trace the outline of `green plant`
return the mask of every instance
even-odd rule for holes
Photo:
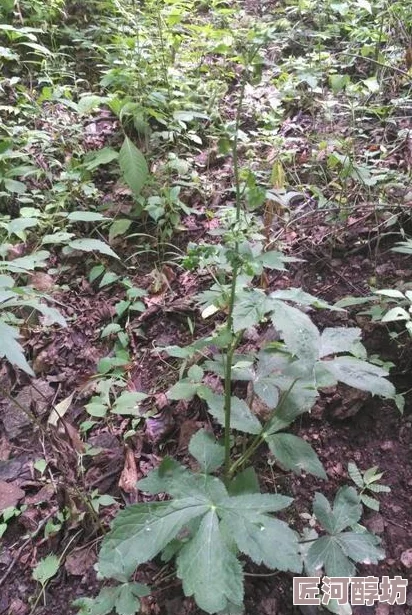
[[[177,574],[182,581],[185,595],[194,597],[199,607],[209,613],[227,612],[242,605],[244,571],[239,556],[246,555],[254,562],[271,568],[299,573],[304,569],[322,568],[334,576],[354,574],[354,561],[377,561],[383,557],[376,538],[363,529],[352,530],[362,514],[360,498],[354,489],[346,488],[337,493],[333,509],[321,493],[315,497],[314,512],[326,535],[312,537],[310,548],[305,552],[296,532],[273,514],[291,505],[292,499],[282,495],[261,494],[253,464],[254,453],[265,443],[280,467],[298,474],[305,472],[326,479],[326,472],[312,447],[301,438],[286,431],[295,420],[314,405],[320,389],[342,383],[392,399],[395,395],[394,387],[386,380],[387,372],[366,360],[366,352],[360,341],[360,329],[338,327],[326,329],[321,333],[307,314],[290,303],[306,307],[329,308],[328,304],[299,289],[280,290],[270,293],[256,287],[255,281],[266,269],[283,270],[289,259],[278,251],[265,251],[260,218],[244,209],[238,153],[239,127],[244,94],[250,68],[264,36],[256,32],[243,54],[243,74],[232,144],[236,206],[224,210],[218,232],[222,243],[191,246],[185,263],[187,267],[206,270],[216,283],[198,296],[204,319],[223,312],[227,319],[211,335],[184,348],[170,347],[162,349],[171,356],[183,358],[182,378],[168,391],[169,400],[190,400],[196,396],[206,402],[207,409],[223,433],[221,441],[202,429],[190,440],[189,451],[198,463],[199,472],[192,472],[169,457],[137,485],[139,489],[154,496],[166,492],[172,499],[131,505],[118,514],[109,533],[104,537],[97,567],[101,577],[127,583],[137,567],[160,554],[165,561],[176,558]],[[258,351],[242,352],[241,346],[245,333],[252,328],[270,322],[278,334],[278,340],[264,345]],[[243,452],[237,455],[233,450],[233,431],[243,434]],[[232,393],[247,382],[247,400]],[[214,388],[203,383],[206,372],[217,380]],[[93,613],[97,603],[90,601],[87,613]],[[114,596],[120,589],[109,588]]]
[[[387,485],[379,484],[379,482],[383,475],[383,473],[378,472],[378,466],[374,466],[363,472],[361,472],[355,463],[353,462],[348,464],[348,471],[349,475],[359,490],[360,498],[362,503],[369,508],[378,512],[381,504],[370,494],[383,493],[390,493],[391,489]]]

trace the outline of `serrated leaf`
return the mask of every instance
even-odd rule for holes
[[[135,197],[138,197],[147,179],[149,172],[145,158],[138,148],[134,145],[130,139],[126,136],[118,157],[119,164],[126,182],[131,189]]]
[[[275,291],[269,295],[271,298],[278,299],[285,301],[292,301],[302,305],[309,306],[313,306],[317,308],[323,308],[335,310],[340,308],[333,307],[325,301],[308,293],[304,291],[300,288],[289,288]]]
[[[79,239],[71,240],[68,244],[71,249],[89,252],[96,252],[104,254],[110,256],[114,258],[119,259],[118,255],[105,243],[99,240],[87,238]]]
[[[116,613],[119,615],[136,615],[140,609],[140,597],[147,596],[149,593],[147,586],[135,583],[126,583],[120,586],[117,598],[115,604]]]
[[[291,434],[279,433],[265,436],[265,440],[276,459],[283,467],[290,470],[299,475],[304,471],[324,479],[328,479],[325,471],[317,455],[311,446],[303,439]]]
[[[386,485],[376,484],[369,484],[368,487],[369,490],[376,493],[389,493],[391,492],[391,488],[390,487]]]
[[[191,400],[197,392],[198,385],[193,383],[188,379],[183,379],[174,384],[170,389],[167,394],[168,399],[173,400]]]
[[[268,308],[267,305],[267,297],[263,291],[256,289],[249,289],[240,293],[235,303],[233,314],[233,330],[236,333],[244,329],[247,329],[261,322]]]
[[[21,345],[17,340],[19,338],[19,334],[18,330],[0,320],[0,338],[1,340],[0,357],[5,357],[11,364],[15,365],[33,377],[34,373],[25,358],[23,349]]]
[[[251,508],[251,515],[247,516],[241,508],[237,510],[233,507],[229,514],[225,511],[222,515],[224,529],[230,537],[234,539],[240,551],[246,554],[258,565],[263,563],[270,568],[284,571],[288,570],[298,573],[302,571],[302,563],[299,551],[299,546],[296,533],[291,530],[285,522],[273,518],[267,515],[260,515],[257,509]],[[253,498],[253,494],[247,497]]]
[[[321,493],[316,493],[313,506],[313,511],[316,517],[323,528],[331,534],[335,534],[347,528],[356,524],[360,519],[362,512],[362,508],[359,496],[353,487],[343,487],[338,492],[334,501],[333,510],[327,499]]]
[[[260,489],[258,477],[256,472],[253,467],[249,467],[244,470],[235,476],[235,478],[229,483],[228,488],[229,493],[233,496],[238,495],[242,495],[250,493],[257,494],[255,493],[260,493]]]
[[[350,352],[354,344],[360,341],[361,335],[361,330],[357,328],[333,327],[335,328],[325,328],[321,335],[320,346],[320,352],[319,356],[322,357],[345,352]]]
[[[319,358],[320,342],[320,333],[309,317],[298,309],[278,300],[274,300],[270,303],[272,308],[271,319],[274,327],[281,333],[288,351],[292,354],[304,360],[309,364],[313,363]]]
[[[214,436],[204,430],[199,430],[191,439],[189,445],[189,452],[198,462],[200,466],[205,473],[211,473],[218,469],[224,462],[225,451],[223,446],[217,442]]]
[[[167,502],[146,503],[132,505],[119,513],[115,519],[111,531],[104,537],[99,558],[99,572],[103,577],[112,578],[122,581],[127,580],[138,565],[154,558],[179,532],[190,520],[206,513],[211,508],[206,496],[203,500],[197,497],[188,497]]]
[[[346,555],[356,562],[368,564],[376,564],[385,557],[385,553],[381,548],[377,546],[378,538],[371,533],[364,531],[366,532],[342,532],[335,537]]]
[[[231,420],[230,424],[231,428],[247,433],[256,434],[260,433],[262,428],[261,424],[255,415],[251,411],[246,402],[236,397],[231,397]],[[210,414],[223,426],[225,425],[224,402],[224,396],[216,394],[205,388],[201,391],[198,391],[199,396],[206,400]]]
[[[209,510],[202,520],[198,531],[192,540],[183,546],[177,558],[177,575],[183,582],[183,589],[186,596],[194,596],[198,606],[208,613],[215,613],[226,608],[228,602],[241,605],[243,601],[243,575],[241,566],[233,552],[229,550],[221,533],[217,513],[213,510]]]
[[[203,377],[204,373],[202,368],[198,365],[194,365],[189,368],[188,373],[188,377],[191,381],[196,382],[196,383],[201,381]]]
[[[276,410],[266,430],[268,434],[275,433],[289,426],[297,417],[311,409],[315,402],[318,396],[318,392],[314,388],[312,384],[303,380],[298,380],[294,385],[283,402],[280,408]]]
[[[371,509],[378,512],[380,508],[380,504],[379,503],[376,499],[371,497],[366,494],[361,494],[360,499],[361,497],[361,502],[366,506]]]
[[[327,576],[334,577],[350,577],[355,575],[355,567],[343,551],[341,546],[338,541],[336,536],[322,536],[312,543],[307,553],[306,559],[308,567],[314,570],[319,571],[323,568]]]
[[[364,483],[361,472],[357,466],[354,462],[349,462],[348,465],[348,472],[350,477],[359,489],[361,489],[364,487]]]
[[[395,388],[385,377],[388,375],[386,370],[361,360],[351,357],[343,356],[327,361],[322,361],[323,366],[338,380],[352,387],[369,392],[373,395],[378,395],[389,398],[394,398],[395,394]]]
[[[57,574],[60,566],[60,560],[57,556],[52,554],[39,561],[33,570],[32,576],[34,580],[38,581],[42,585],[43,585]]]

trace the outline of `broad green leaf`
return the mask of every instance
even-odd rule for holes
[[[337,535],[336,538],[344,553],[353,561],[366,564],[376,564],[385,557],[385,553],[381,548],[377,546],[378,541],[377,537],[367,531],[361,532],[353,532],[343,532]]]
[[[357,2],[358,6],[364,9],[371,15],[372,15],[372,6],[369,0],[357,0]]]
[[[198,365],[194,365],[189,368],[188,372],[188,376],[191,381],[196,382],[196,383],[201,381],[204,375],[203,369],[199,366]]]
[[[105,243],[99,240],[87,238],[79,239],[71,240],[68,245],[71,249],[89,252],[96,252],[104,254],[112,257],[117,259],[119,258],[115,252]]]
[[[38,225],[39,220],[35,218],[18,218],[10,221],[7,225],[7,229],[9,236],[14,235],[18,237],[23,241],[25,240],[26,234],[24,231],[29,228],[32,228]]]
[[[328,328],[324,329],[321,335],[321,344],[319,357],[323,357],[344,352],[350,352],[354,344],[360,341],[361,335],[361,330],[357,328],[333,327],[335,328]]]
[[[84,157],[84,161],[83,163],[86,169],[90,171],[93,171],[100,166],[107,164],[117,159],[119,155],[116,151],[109,147],[105,147],[97,151],[90,152]]]
[[[215,510],[211,509],[203,518],[198,531],[192,540],[183,546],[177,558],[177,575],[183,582],[183,589],[186,596],[194,596],[196,602],[199,607],[208,613],[215,613],[226,608],[228,601],[241,606],[243,599],[243,575],[241,566],[233,552],[228,548],[220,530],[218,518]]]
[[[244,470],[235,476],[228,486],[228,490],[231,496],[242,495],[251,493],[253,494],[260,493],[260,489],[258,477],[256,472],[253,467],[249,467]]]
[[[282,335],[288,351],[292,354],[304,360],[310,365],[318,359],[320,347],[320,334],[317,328],[312,322],[308,316],[298,309],[278,300],[272,300],[271,305],[272,310],[271,317],[274,326]]]
[[[49,580],[55,576],[59,569],[60,565],[60,559],[55,555],[51,554],[40,560],[34,569],[32,575],[33,579],[37,581],[42,585],[46,584]]]
[[[111,218],[108,218],[97,212],[87,211],[75,211],[68,214],[67,219],[73,222],[90,222],[105,221],[109,222]]]
[[[124,581],[128,579],[137,566],[154,558],[179,532],[190,520],[206,513],[211,508],[206,497],[203,501],[197,497],[189,497],[166,502],[147,503],[131,505],[119,513],[115,519],[111,531],[104,537],[99,558],[99,573],[104,577]]]
[[[58,231],[52,234],[48,234],[44,235],[41,242],[43,245],[52,244],[62,244],[66,243],[72,239],[76,234],[63,231]]]
[[[15,365],[33,377],[34,373],[25,358],[23,349],[21,345],[17,340],[19,338],[19,334],[18,330],[11,326],[0,320],[0,338],[1,340],[0,357],[5,357],[11,364]]]
[[[380,295],[391,298],[398,299],[405,299],[405,295],[400,291],[395,289],[384,289],[376,291],[375,290],[375,294]]]
[[[294,383],[293,388],[289,391],[280,408],[276,410],[269,424],[266,429],[267,434],[271,434],[281,430],[289,426],[297,417],[306,412],[310,411],[318,396],[318,392],[314,388],[312,384],[304,380],[299,380]]]
[[[115,605],[116,613],[119,615],[134,615],[138,613],[140,609],[140,602],[139,598],[145,596],[149,595],[150,591],[148,587],[144,585],[135,583],[126,583],[120,586]]]
[[[119,218],[114,221],[110,227],[109,232],[109,244],[118,236],[124,235],[130,227],[132,223],[132,220],[125,218]]]
[[[362,508],[359,496],[353,487],[343,487],[338,492],[335,498],[333,508],[323,494],[316,493],[313,506],[313,511],[320,524],[325,530],[331,534],[336,534],[351,526],[355,525],[360,519],[362,512]]]
[[[94,95],[88,95],[81,97],[77,105],[78,113],[82,115],[84,114],[88,114],[95,108],[99,106],[107,100],[105,97]]]
[[[376,484],[372,483],[373,484],[368,484],[368,489],[373,492],[376,493],[389,493],[391,492],[391,488],[389,486],[385,485]]]
[[[284,256],[281,252],[275,251],[269,251],[263,253],[257,257],[264,267],[271,269],[282,271],[286,271],[285,263],[292,262],[296,262],[302,260],[292,257],[288,257]]]
[[[377,366],[355,358],[345,356],[322,362],[324,367],[329,370],[336,379],[352,387],[369,392],[373,395],[378,395],[389,398],[394,398],[395,394],[395,388],[389,381],[384,378],[388,375],[387,371]]]
[[[195,384],[188,379],[182,379],[172,386],[170,390],[168,391],[167,396],[170,400],[191,400],[197,392],[198,386],[199,385]]]
[[[302,571],[302,563],[300,555],[297,534],[291,530],[285,522],[273,518],[267,515],[260,515],[252,507],[250,516],[245,515],[243,510],[234,508],[229,512],[222,513],[223,527],[228,536],[234,539],[240,551],[246,554],[257,564],[264,564],[271,569],[288,570],[298,573]],[[253,498],[253,494],[247,497]]]
[[[382,317],[381,322],[390,322],[406,320],[410,320],[410,314],[406,310],[399,306],[391,309]]]
[[[81,598],[73,602],[73,606],[81,609],[78,615],[108,615],[114,611],[119,615],[134,615],[139,612],[140,606],[140,597],[149,595],[150,591],[147,586],[137,583],[124,583],[119,586],[112,586],[103,588],[95,598]]]
[[[257,417],[253,415],[249,407],[245,401],[235,397],[231,397],[231,428],[244,432],[254,434],[260,433],[262,427]],[[198,391],[199,396],[206,400],[210,414],[223,426],[225,425],[224,402],[224,396],[216,394],[205,387],[200,391]]]
[[[289,288],[275,291],[270,294],[270,298],[277,299],[284,301],[292,301],[299,304],[307,306],[312,306],[318,308],[325,308],[334,310],[338,308],[332,306],[325,301],[308,293],[304,291],[300,288]]]
[[[126,136],[118,157],[119,164],[125,180],[128,185],[131,189],[135,197],[138,197],[147,179],[149,172],[145,158],[138,148],[134,145],[130,139]]]
[[[2,266],[6,267],[9,272],[23,273],[27,271],[31,271],[37,268],[46,267],[46,261],[50,254],[47,250],[42,250],[23,257],[17,258],[11,261],[0,263],[0,271]]]
[[[123,391],[119,397],[116,400],[111,410],[113,414],[139,416],[139,403],[147,398],[147,395],[141,392]]]
[[[255,515],[259,515],[271,512],[277,512],[287,507],[293,502],[292,498],[286,496],[275,494],[263,494],[256,492],[232,496],[223,498],[218,504],[218,513],[236,515],[244,517],[253,521]]]
[[[200,466],[205,473],[211,473],[218,469],[223,464],[225,454],[223,446],[217,442],[214,436],[202,429],[197,432],[191,439],[189,445],[189,452],[198,462]]]
[[[240,293],[235,303],[233,314],[233,330],[236,333],[244,329],[247,329],[261,322],[268,308],[267,303],[267,297],[263,291],[256,289],[249,289]]]
[[[276,459],[283,467],[290,470],[299,475],[304,471],[324,479],[328,479],[325,471],[317,455],[311,446],[303,439],[291,434],[279,433],[265,436],[265,440]]]
[[[309,568],[318,572],[323,568],[327,576],[334,577],[350,577],[355,575],[355,567],[345,554],[338,540],[338,536],[323,536],[312,543],[307,553],[306,561]]]
[[[23,182],[9,178],[5,178],[4,181],[4,185],[7,191],[15,193],[21,195],[25,193],[26,191],[26,186]]]

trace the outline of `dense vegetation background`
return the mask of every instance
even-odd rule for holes
[[[137,0],[2,0],[0,11],[0,416],[0,612],[12,615],[71,613],[102,615],[226,613],[298,614],[292,598],[292,576],[411,576],[411,403],[412,267],[411,210],[412,200],[412,4],[385,0],[221,1]],[[405,604],[353,607],[353,613],[412,613],[412,595],[408,591]],[[352,611],[331,601],[328,610],[344,615]]]

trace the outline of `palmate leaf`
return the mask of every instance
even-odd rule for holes
[[[138,197],[147,179],[149,172],[145,158],[139,149],[134,145],[130,139],[126,136],[123,144],[119,153],[118,160],[124,179],[132,191],[134,196]]]
[[[279,511],[291,503],[292,499],[279,495],[254,493],[231,496],[220,479],[206,474],[193,474],[173,460],[168,459],[145,479],[139,481],[138,486],[152,492],[164,491],[175,496],[171,501],[132,505],[118,515],[109,534],[104,537],[99,559],[99,571],[103,577],[112,577],[124,583],[139,564],[154,557],[170,543],[172,547],[170,554],[177,553],[177,573],[182,580],[185,594],[194,597],[198,605],[209,614],[224,611],[234,605],[241,605],[243,597],[243,570],[236,556],[237,549],[253,558],[257,562],[263,562],[272,567],[299,572],[301,568],[297,537],[284,522],[279,521],[268,514]],[[184,528],[187,537],[177,545],[179,534]]]
[[[329,360],[322,361],[322,365],[338,380],[350,386],[360,390],[369,392],[373,395],[377,395],[388,398],[394,398],[396,393],[394,387],[386,378],[388,374],[386,370],[362,360],[347,356],[344,356]]]
[[[238,293],[238,296],[233,309],[233,329],[235,333],[245,329],[247,329],[261,322],[269,308],[268,299],[266,295],[262,290],[256,289],[247,289]]]
[[[329,533],[313,542],[306,554],[305,564],[310,571],[323,569],[328,576],[352,576],[356,573],[353,562],[376,563],[384,557],[384,553],[377,545],[379,541],[376,536],[366,531],[342,531],[357,525],[362,513],[361,499],[353,487],[342,487],[337,494],[332,508],[327,499],[320,493],[316,493],[313,510],[319,524]]]
[[[137,566],[155,557],[179,532],[190,520],[206,513],[211,507],[206,498],[202,500],[197,498],[190,498],[175,499],[171,502],[146,503],[133,505],[120,512],[114,521],[112,530],[104,538],[99,558],[99,572],[103,577],[112,578],[122,581],[126,581],[134,571]]]
[[[362,509],[359,496],[353,487],[343,487],[338,492],[335,498],[333,508],[323,494],[316,492],[313,508],[314,513],[319,522],[326,531],[332,534],[335,534],[342,531],[348,527],[355,525],[359,520],[362,513]]]
[[[109,615],[114,611],[119,615],[134,615],[139,612],[140,606],[140,602],[139,598],[149,595],[150,591],[147,586],[137,583],[123,583],[122,585],[103,588],[95,598],[81,598],[73,602],[73,606],[80,608],[77,615]]]
[[[283,433],[276,433],[265,437],[265,440],[276,459],[283,467],[299,475],[304,471],[324,479],[328,479],[325,471],[317,455],[311,446],[303,439],[291,434]]]

